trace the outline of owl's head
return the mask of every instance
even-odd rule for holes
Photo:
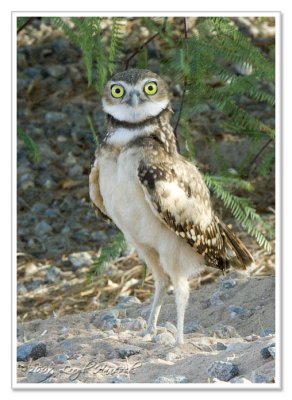
[[[115,74],[106,84],[102,100],[104,111],[119,121],[124,121],[135,124],[156,116],[160,114],[169,104],[169,93],[166,83],[156,74],[150,71],[141,69],[132,69]]]

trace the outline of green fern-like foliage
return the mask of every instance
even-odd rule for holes
[[[231,193],[229,189],[238,188],[244,189],[249,191],[253,189],[249,182],[239,179],[227,177],[205,175],[204,178],[211,191],[213,191],[216,196],[223,201],[225,207],[231,211],[237,221],[239,221],[247,232],[257,240],[258,244],[262,247],[269,253],[271,252],[271,247],[268,241],[260,229],[264,227],[268,228],[251,203],[247,198],[237,196]]]
[[[32,138],[23,128],[19,127],[17,130],[17,134],[24,144],[27,151],[30,159],[34,162],[37,162],[41,160],[41,156],[38,145],[37,144]]]
[[[121,18],[112,18],[111,25],[111,29],[110,42],[105,44],[102,26],[103,17],[72,17],[71,21],[74,25],[74,29],[60,17],[56,17],[52,20],[55,24],[64,30],[70,40],[78,46],[82,51],[84,64],[86,69],[88,82],[89,85],[94,85],[100,95],[109,76],[114,73],[116,66],[116,61],[120,54],[121,48]]]
[[[21,28],[29,21],[30,17],[17,17],[17,30]]]

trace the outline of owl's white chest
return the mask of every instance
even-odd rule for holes
[[[109,151],[104,151],[101,155],[98,161],[100,170],[100,191],[106,211],[114,222],[124,233],[129,241],[136,244],[140,242],[149,242],[147,233],[158,227],[156,226],[161,224],[153,214],[146,200],[141,186],[138,179],[137,173],[140,160],[139,151],[130,149],[114,155]]]

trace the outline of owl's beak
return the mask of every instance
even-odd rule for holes
[[[129,106],[136,107],[140,102],[140,98],[139,100],[140,95],[139,92],[133,91],[129,93],[129,98],[127,100],[127,104],[131,105]]]

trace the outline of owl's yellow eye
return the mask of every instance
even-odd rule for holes
[[[144,88],[144,92],[149,95],[153,95],[156,94],[158,87],[157,88],[157,83],[155,82],[149,82],[145,84]]]
[[[111,93],[114,98],[119,98],[123,96],[125,91],[123,87],[124,86],[122,86],[118,84],[113,84],[115,85],[112,85],[111,89]]]

